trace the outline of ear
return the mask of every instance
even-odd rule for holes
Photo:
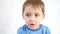
[[[24,13],[22,13],[22,17],[24,18]]]
[[[45,13],[43,17],[45,18]]]
[[[43,20],[45,18],[45,14],[43,14]]]

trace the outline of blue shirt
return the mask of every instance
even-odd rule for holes
[[[41,24],[40,25],[39,29],[33,30],[28,28],[27,25],[25,25],[22,27],[18,29],[17,34],[50,34],[50,32],[49,28]]]

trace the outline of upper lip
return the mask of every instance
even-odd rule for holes
[[[35,24],[31,24],[29,25],[33,25]]]

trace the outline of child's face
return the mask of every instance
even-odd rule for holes
[[[43,19],[44,18],[44,14],[42,12],[41,8],[35,8],[32,6],[26,6],[23,14],[22,13],[24,20],[25,20],[27,25],[28,25],[28,27],[32,29],[36,29],[39,28],[40,23]]]

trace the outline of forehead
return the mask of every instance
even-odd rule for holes
[[[35,7],[31,5],[27,6],[26,5],[24,12],[35,13],[41,13],[42,11],[40,7]]]

